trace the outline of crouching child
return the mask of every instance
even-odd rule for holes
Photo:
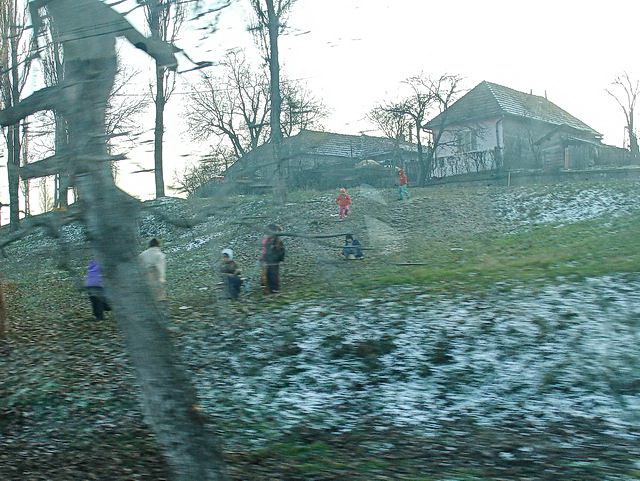
[[[358,240],[354,238],[352,234],[347,234],[345,237],[345,246],[342,251],[344,258],[350,260],[357,259],[361,259],[365,256],[362,251],[359,247],[361,244]]]
[[[230,249],[224,249],[222,252],[222,260],[219,266],[219,271],[222,276],[225,293],[226,297],[233,300],[237,300],[239,296],[242,284],[241,272],[237,264],[233,259],[233,251]]]

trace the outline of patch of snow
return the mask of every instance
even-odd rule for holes
[[[610,276],[581,283],[544,287],[533,294],[524,288],[476,299],[466,296],[448,298],[416,292],[430,307],[422,310],[412,299],[398,300],[398,291],[380,299],[338,300],[326,304],[309,301],[292,303],[271,314],[250,315],[242,331],[234,330],[226,339],[203,337],[186,340],[185,348],[188,358],[203,360],[212,368],[200,371],[200,391],[205,407],[215,413],[224,398],[233,397],[240,415],[258,422],[266,416],[283,429],[312,421],[322,428],[346,431],[355,428],[364,417],[376,416],[390,423],[428,435],[448,422],[471,417],[476,423],[496,426],[517,418],[542,431],[553,423],[566,423],[576,419],[593,419],[616,436],[627,432],[640,418],[640,403],[635,392],[623,398],[618,391],[632,388],[640,363],[627,353],[635,352],[640,334],[635,306],[640,305],[640,277],[627,278]],[[295,319],[294,324],[273,322],[277,319]]]
[[[209,243],[213,239],[219,236],[219,234],[211,233],[194,239],[186,243],[170,247],[164,250],[169,253],[184,251],[190,251],[201,247]]]
[[[509,221],[524,225],[530,225],[561,222],[568,223],[598,218],[605,216],[618,216],[637,210],[640,206],[640,184],[634,184],[625,189],[616,190],[613,184],[603,183],[591,185],[585,188],[578,188],[571,184],[554,184],[546,186],[530,186],[511,189],[496,193],[493,197],[493,204],[499,215]]]

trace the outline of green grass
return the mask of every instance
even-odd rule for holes
[[[320,285],[317,278],[295,278],[287,281],[287,264],[283,268],[283,276],[286,287],[282,296],[260,300],[263,309],[276,309],[295,300],[341,295],[369,296],[372,291],[396,285],[424,286],[432,292],[472,291],[499,287],[506,290],[518,285],[536,286],[564,281],[579,281],[583,278],[640,271],[640,250],[637,243],[640,238],[640,223],[637,215],[631,214],[612,219],[598,219],[569,224],[547,224],[533,227],[529,230],[511,234],[493,233],[470,239],[453,239],[413,238],[403,251],[388,258],[370,257],[357,263],[345,264],[332,279],[329,288]],[[425,266],[397,266],[392,263],[407,260],[414,262],[426,262]]]
[[[460,250],[451,250],[453,245],[446,242],[415,242],[403,254],[415,261],[427,262],[425,266],[402,267],[386,264],[371,267],[353,281],[360,289],[403,284],[424,285],[438,290],[491,287],[497,282],[534,284],[553,281],[559,278],[578,280],[588,277],[617,273],[636,272],[640,269],[640,251],[636,245],[640,235],[640,223],[634,214],[607,221],[600,219],[567,225],[557,224],[538,226],[521,233],[500,235],[455,242],[455,248]]]
[[[268,464],[284,465],[289,475],[294,477],[299,476],[305,479],[330,479],[332,475],[337,479],[370,479],[383,473],[394,473],[394,479],[401,481],[489,481],[489,479],[467,469],[459,469],[451,468],[436,476],[431,476],[424,474],[424,468],[413,458],[400,459],[396,456],[374,455],[367,455],[366,450],[355,446],[350,450],[343,447],[333,446],[321,441],[308,443],[300,439],[292,439],[288,441],[273,443],[264,448],[243,453],[243,457],[247,458],[251,463],[259,465]]]
[[[286,277],[293,264],[283,264],[285,288],[280,296],[263,296],[258,286],[250,304],[257,311],[281,307],[297,299],[347,294],[371,295],[371,290],[405,284],[426,286],[429,291],[475,290],[494,287],[498,283],[533,286],[557,282],[559,278],[577,280],[587,277],[638,271],[640,267],[640,224],[635,214],[609,220],[601,219],[565,225],[560,224],[539,226],[516,234],[491,233],[477,238],[412,238],[404,250],[388,258],[372,255],[363,261],[338,265],[335,277],[307,276]],[[69,429],[79,436],[78,447],[87,447],[93,443],[108,455],[130,452],[125,465],[138,468],[134,457],[142,453],[152,462],[157,456],[154,440],[144,431],[125,430],[111,433],[108,441],[77,433],[92,426],[94,413],[107,414],[117,419],[135,403],[129,370],[121,367],[119,336],[111,321],[96,325],[85,320],[91,316],[84,294],[73,291],[64,276],[39,269],[17,284],[21,292],[29,293],[31,301],[21,306],[19,323],[14,326],[14,333],[29,337],[30,342],[14,351],[14,358],[27,367],[7,376],[14,388],[0,403],[0,429],[15,429],[15,411],[30,409],[32,417],[74,419]],[[271,465],[274,472],[286,471],[290,479],[339,479],[372,479],[381,473],[392,473],[398,481],[479,481],[485,478],[466,467],[451,467],[451,472],[428,476],[419,461],[362,452],[336,443],[290,437],[280,442],[271,442],[265,449],[240,452],[252,462],[247,473],[257,464]],[[176,255],[173,276],[177,287],[181,278],[190,280],[172,301],[175,307],[185,304],[206,315],[213,293],[195,289],[207,283],[201,258],[209,255],[209,245]],[[374,370],[376,357],[394,348],[387,338],[340,348],[340,339],[330,339],[337,347],[337,355],[354,356],[362,361],[363,369]],[[278,427],[266,419],[261,423],[230,418],[217,421],[223,433],[250,431],[265,439],[277,439]],[[297,347],[286,342],[274,347],[274,356],[284,357]],[[313,201],[321,193],[295,193],[289,202]],[[426,266],[398,267],[390,263],[406,259],[416,262],[427,262]],[[207,321],[181,319],[173,323],[194,329]],[[552,387],[556,379],[550,374],[543,382]],[[246,196],[237,202],[263,199],[256,196]],[[442,196],[453,196],[457,192],[442,190]],[[38,346],[38,356],[33,356],[32,346]],[[640,470],[629,475],[640,480]],[[94,371],[94,363],[101,365],[101,370]],[[83,261],[77,267],[81,271],[85,268]],[[203,205],[211,201],[195,200]],[[46,287],[55,282],[55,290]],[[124,381],[124,389],[115,381]]]

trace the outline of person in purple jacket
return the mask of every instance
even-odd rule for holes
[[[102,276],[98,262],[93,258],[89,263],[87,270],[87,273],[84,285],[87,289],[88,295],[91,302],[93,314],[97,320],[104,320],[104,311],[110,311],[111,309],[107,302],[104,289]]]

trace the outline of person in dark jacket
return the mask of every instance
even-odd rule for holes
[[[345,246],[342,251],[343,256],[347,259],[360,259],[364,257],[362,250],[358,246],[362,245],[358,240],[354,238],[352,234],[347,234],[345,237]]]
[[[104,320],[104,312],[112,310],[111,309],[106,299],[102,276],[98,262],[93,258],[89,263],[87,270],[87,274],[84,282],[84,286],[87,290],[92,307],[93,314],[97,320]]]
[[[266,267],[266,286],[265,293],[278,293],[280,290],[280,281],[279,264],[285,259],[285,249],[281,237],[271,232],[264,240],[264,253],[262,258],[263,262]],[[282,227],[276,225],[275,232],[282,232]]]
[[[237,264],[233,259],[233,251],[230,249],[224,249],[222,252],[222,262],[220,263],[219,270],[222,275],[225,290],[227,297],[233,300],[237,300],[239,296],[242,283],[242,280],[240,276],[241,272]]]
[[[261,240],[261,251],[259,261],[262,266],[261,280],[261,284],[264,288],[265,293],[268,294],[267,280],[266,273],[267,267],[265,258],[266,254],[267,243],[272,239],[273,233],[278,231],[279,226],[275,224],[269,224],[266,229],[266,231]]]

